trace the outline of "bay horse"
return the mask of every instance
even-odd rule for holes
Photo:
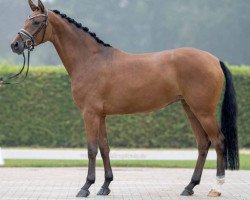
[[[191,48],[182,48],[155,53],[137,54],[131,54],[112,47],[104,42],[86,27],[64,14],[56,10],[47,10],[41,1],[36,5],[32,0],[28,0],[32,13],[26,21],[24,27],[15,38],[11,45],[13,52],[19,54],[23,53],[25,49],[29,50],[48,41],[53,43],[71,79],[72,96],[77,106],[83,115],[87,134],[89,164],[86,182],[76,197],[86,197],[90,194],[89,189],[91,185],[95,183],[96,156],[99,148],[102,156],[105,170],[105,181],[97,195],[108,195],[110,191],[109,186],[113,178],[109,155],[110,151],[106,131],[105,118],[109,115],[119,115],[149,112],[163,108],[177,101],[181,101],[186,112],[195,136],[199,153],[197,163],[191,181],[181,194],[188,197],[193,194],[193,188],[200,183],[201,177],[209,147],[212,143],[217,153],[217,186],[210,191],[209,196],[221,196],[220,187],[225,182],[225,169],[235,170],[239,169],[239,161],[237,135],[237,108],[236,95],[231,74],[227,67],[216,57],[207,52]],[[221,113],[221,126],[219,126],[216,117],[216,109],[223,91],[224,79],[225,77],[225,90]]]

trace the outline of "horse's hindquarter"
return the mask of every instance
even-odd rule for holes
[[[174,62],[176,67],[178,83],[180,89],[183,97],[188,104],[193,108],[197,110],[201,110],[205,112],[214,112],[217,105],[219,101],[222,91],[224,76],[223,72],[220,66],[219,59],[207,52],[191,48],[182,48],[180,49],[176,49],[174,55]]]
[[[111,66],[108,66],[107,72],[108,76],[107,81],[108,83],[106,88],[104,109],[106,114],[129,114],[141,112],[146,112],[161,108],[179,99],[180,94],[176,78],[176,72],[172,60],[172,51],[164,52],[148,54],[134,55],[122,53],[115,56]]]

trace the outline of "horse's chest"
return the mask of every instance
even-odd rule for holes
[[[72,83],[71,89],[72,91],[72,95],[75,103],[78,107],[79,109],[83,111],[86,107],[97,107],[97,104],[99,105],[100,103],[100,98],[101,100],[100,94],[101,88],[97,85],[99,84],[95,84],[95,82],[92,82],[92,84],[82,83]],[[101,106],[98,106],[99,107]]]

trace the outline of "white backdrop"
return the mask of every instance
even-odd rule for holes
[[[3,165],[4,165],[4,159],[3,161],[2,151],[0,147],[0,166]]]

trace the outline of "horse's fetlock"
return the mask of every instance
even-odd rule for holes
[[[95,178],[87,178],[87,182],[90,184],[94,184],[95,182]]]
[[[110,174],[105,175],[105,181],[112,182],[113,180],[113,174],[112,173]]]
[[[200,179],[192,179],[191,182],[191,184],[198,185],[200,184]]]

